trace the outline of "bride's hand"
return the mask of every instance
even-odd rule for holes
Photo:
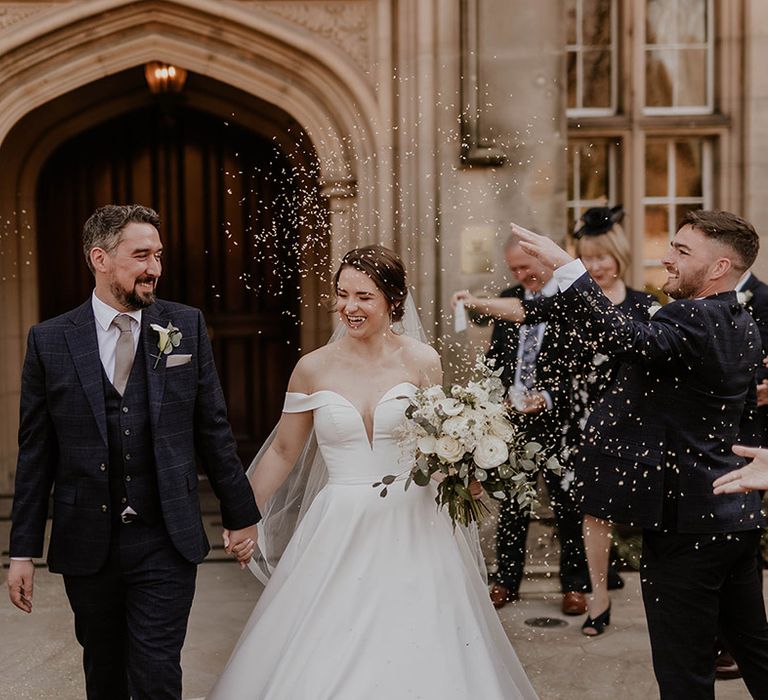
[[[231,545],[231,531],[225,528],[222,532],[222,537],[224,545],[226,551],[234,556],[240,565],[241,569],[244,569],[251,559],[255,550],[256,542],[256,538],[247,538],[236,544]]]

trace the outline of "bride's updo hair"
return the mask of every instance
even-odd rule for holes
[[[378,245],[371,245],[351,250],[346,253],[334,277],[334,293],[338,286],[339,278],[342,271],[345,267],[350,267],[369,276],[387,299],[390,309],[390,316],[393,323],[402,320],[404,313],[404,303],[408,292],[406,280],[406,273],[403,263],[396,253],[385,247]]]

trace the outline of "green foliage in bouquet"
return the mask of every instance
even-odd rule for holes
[[[538,471],[544,467],[560,475],[561,467],[555,456],[546,459],[542,446],[529,440],[509,419],[509,409],[504,402],[504,388],[500,379],[501,370],[494,370],[480,354],[474,367],[478,378],[463,385],[454,385],[447,390],[440,385],[421,389],[410,399],[411,404],[406,411],[406,420],[398,435],[404,458],[411,466],[400,475],[388,475],[372,486],[382,488],[380,496],[386,496],[390,485],[406,473],[405,490],[414,482],[417,486],[427,486],[433,478],[438,482],[436,501],[439,507],[446,507],[453,523],[465,525],[481,520],[490,510],[478,496],[483,492],[497,501],[514,500],[521,511],[533,513],[537,501],[536,486]]]

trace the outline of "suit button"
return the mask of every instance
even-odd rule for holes
[[[106,471],[107,467],[106,464],[102,463],[103,464],[100,464],[99,468],[102,472]]]
[[[123,408],[122,406],[122,412],[124,413],[128,413],[129,411],[128,407],[124,406]]]
[[[125,459],[126,461],[130,461],[131,457],[130,453],[128,453],[125,455]]]
[[[121,503],[123,504],[127,503],[127,499],[126,497],[122,497],[121,499]]]
[[[101,507],[102,512],[107,512],[108,508],[107,505],[103,504]]]
[[[124,435],[129,436],[131,433],[130,429],[125,429],[124,431]]]
[[[132,476],[128,475],[125,478],[126,483],[131,481],[131,477]]]

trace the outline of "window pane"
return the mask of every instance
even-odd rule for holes
[[[707,39],[706,29],[707,21],[707,0],[677,0],[677,41],[680,43],[705,43]]]
[[[671,106],[673,102],[673,83],[675,72],[675,66],[676,52],[671,50],[652,50],[646,52],[646,105],[650,107]]]
[[[675,143],[675,152],[676,174],[675,192],[677,197],[699,197],[703,196],[702,177],[702,145],[700,141],[684,141]]]
[[[607,144],[598,144],[593,146],[587,145],[580,148],[580,187],[582,200],[592,200],[600,198],[609,198],[609,174]]]
[[[612,0],[583,0],[583,43],[587,46],[610,46],[611,42],[611,12]]]
[[[646,44],[658,44],[671,43],[675,41],[675,0],[648,0],[646,4]]]
[[[669,247],[670,235],[669,208],[665,206],[647,206],[645,209],[645,234],[643,252],[644,259],[655,263],[661,259],[666,253]]]
[[[573,45],[577,43],[577,0],[566,0],[566,30],[567,34],[566,39],[566,44]]]
[[[678,51],[678,73],[677,77],[678,83],[677,104],[681,106],[702,106],[707,104],[707,51],[703,49],[687,49]]]
[[[611,103],[611,53],[607,51],[584,51],[583,56],[584,83],[583,88],[583,107],[610,107]]]
[[[567,54],[567,108],[571,109],[579,107],[577,100],[577,69],[578,53],[570,50]]]
[[[646,174],[645,191],[645,195],[650,197],[659,196],[666,196],[668,193],[668,178],[667,145],[666,141],[656,141],[648,140],[646,147],[646,157],[645,168]]]

